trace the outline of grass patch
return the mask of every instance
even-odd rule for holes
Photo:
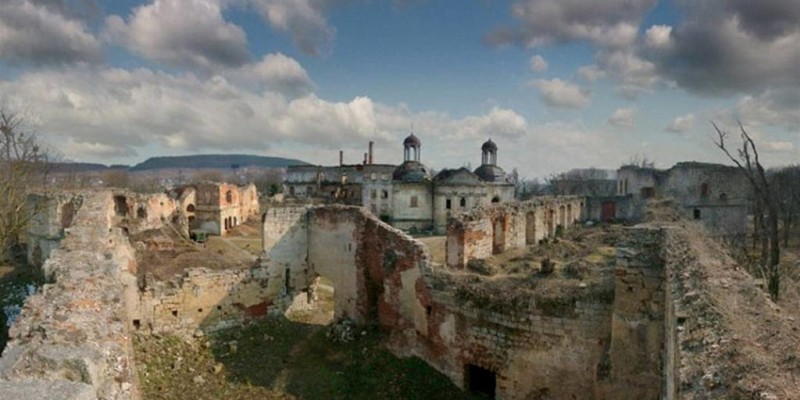
[[[333,342],[326,337],[327,327],[294,322],[281,318],[271,318],[242,328],[223,331],[210,337],[188,341],[170,336],[164,337],[138,336],[134,341],[143,399],[152,399],[326,399],[466,399],[471,398],[456,387],[445,377],[417,358],[398,359],[382,347],[381,334],[369,330],[359,331],[358,339],[347,343]]]

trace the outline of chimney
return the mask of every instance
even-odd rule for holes
[[[368,164],[371,165],[373,164],[373,147],[374,143],[373,141],[369,141],[369,146],[368,155],[369,153],[368,160]]]
[[[343,166],[343,150],[340,150],[339,155],[339,165],[340,167]]]
[[[363,160],[364,165],[366,165],[368,160],[368,153],[364,153],[364,162]]]

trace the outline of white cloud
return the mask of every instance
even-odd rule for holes
[[[638,56],[630,49],[620,49],[622,50],[599,51],[596,57],[601,69],[618,80],[620,83],[618,90],[622,95],[628,98],[634,98],[643,92],[647,92],[659,79],[656,65],[649,61],[643,59]]]
[[[203,79],[191,74],[174,75],[143,69],[131,71],[116,69],[75,68],[66,70],[29,72],[12,81],[0,82],[0,92],[13,93],[27,104],[34,104],[42,122],[39,130],[53,142],[70,143],[68,156],[77,159],[95,159],[119,155],[133,156],[145,148],[171,148],[175,152],[195,152],[205,150],[262,152],[272,145],[284,142],[311,144],[322,147],[330,147],[350,141],[389,138],[389,133],[378,128],[375,106],[368,97],[357,97],[348,102],[328,102],[313,95],[291,100],[276,92],[252,90],[246,86],[240,87],[219,76]]]
[[[305,70],[296,60],[281,53],[266,54],[260,62],[245,65],[237,70],[229,71],[229,75],[246,83],[266,83],[271,90],[296,97],[311,93],[315,86]]]
[[[223,8],[220,0],[156,0],[152,3],[135,8],[127,22],[117,15],[106,18],[106,35],[113,41],[119,42],[137,54],[149,59],[174,66],[199,68],[206,71],[212,71],[224,68],[241,66],[250,60],[246,34],[242,28],[224,20],[222,13]]]
[[[551,80],[539,79],[532,82],[530,84],[538,90],[541,98],[547,105],[552,107],[575,108],[580,108],[585,106],[589,103],[590,92],[571,82],[556,78]]]
[[[517,138],[525,135],[527,130],[527,121],[513,110],[494,107],[486,115],[467,117],[459,121],[455,121],[452,137],[459,139],[478,139],[494,137]]]
[[[546,60],[541,55],[537,54],[537,55],[532,56],[529,62],[529,66],[531,70],[535,72],[545,72],[548,68],[548,64]]]
[[[551,43],[559,43],[575,41],[588,41],[602,47],[611,48],[619,48],[631,46],[636,39],[638,26],[645,13],[656,4],[657,0],[617,0],[595,1],[575,0],[516,0],[511,7],[512,16],[519,22],[515,26],[501,28],[489,34],[488,41],[495,44],[506,44],[513,43],[528,47],[533,47]]]
[[[672,46],[672,39],[671,37],[672,27],[667,25],[654,25],[647,29],[644,40],[646,46],[658,50],[665,50]]]
[[[100,43],[88,29],[84,22],[61,13],[58,7],[50,7],[27,0],[5,0],[0,5],[0,58],[17,63],[54,64],[99,61],[102,57]]]
[[[618,127],[628,129],[633,128],[634,124],[634,118],[637,111],[633,108],[618,108],[612,115],[608,120],[609,124]]]
[[[673,121],[666,129],[667,131],[675,133],[683,133],[691,130],[692,129],[695,117],[693,113],[690,113],[684,116],[677,116]]]
[[[756,96],[744,96],[738,103],[736,107],[736,113],[739,119],[748,124],[761,124],[775,126],[784,128],[790,131],[800,131],[800,91],[793,88],[783,88],[779,89],[770,89]]]
[[[336,30],[328,24],[324,11],[334,0],[247,0],[252,3],[265,20],[276,30],[289,33],[298,48],[308,54],[318,56],[327,52],[333,40]]]
[[[606,76],[606,72],[601,69],[596,65],[586,65],[588,66],[583,66],[579,68],[577,72],[580,77],[586,81],[593,82],[603,78]]]

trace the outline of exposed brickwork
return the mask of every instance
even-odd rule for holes
[[[484,259],[493,254],[524,246],[555,235],[558,226],[565,230],[581,219],[581,213],[584,203],[584,197],[544,197],[520,203],[507,203],[479,208],[449,218],[447,227],[446,260],[448,268],[463,269],[469,259]]]

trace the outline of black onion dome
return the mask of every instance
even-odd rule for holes
[[[503,169],[495,165],[486,164],[481,166],[477,168],[474,172],[480,179],[487,182],[502,183],[506,183],[507,179],[506,174]]]
[[[404,146],[414,146],[419,147],[421,146],[421,142],[419,138],[412,133],[403,141]]]
[[[395,168],[393,175],[393,179],[397,181],[410,182],[419,182],[428,181],[432,178],[430,172],[426,166],[421,163],[414,161],[407,161]]]
[[[497,145],[490,139],[484,143],[481,148],[484,151],[488,151],[493,152],[497,151]]]

